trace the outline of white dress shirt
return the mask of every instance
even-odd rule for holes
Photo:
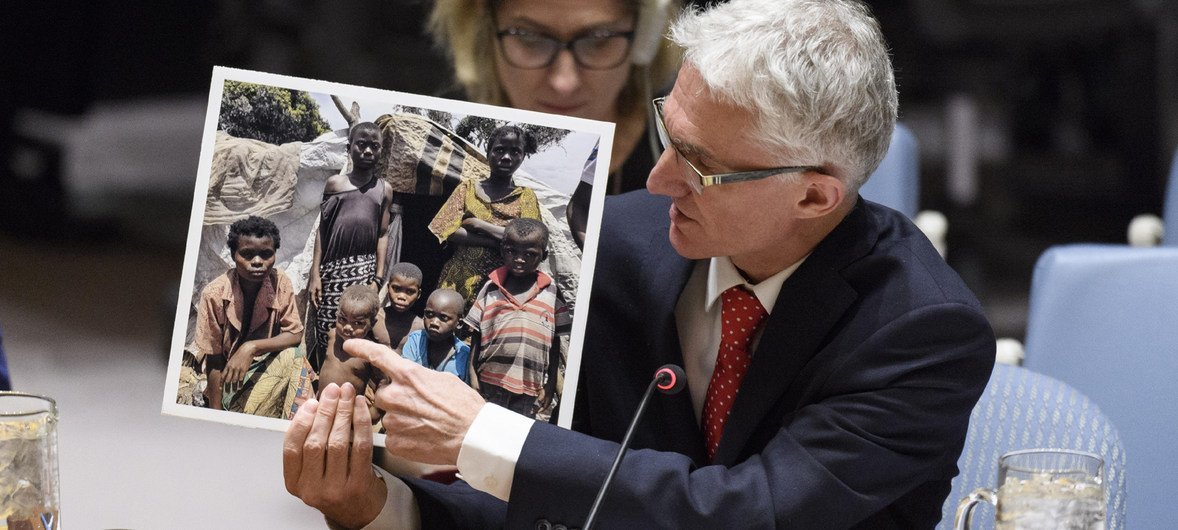
[[[714,370],[721,337],[721,293],[734,286],[742,285],[749,289],[756,297],[768,314],[772,313],[777,297],[784,282],[800,265],[804,259],[754,285],[749,283],[726,256],[696,263],[693,271],[676,304],[675,314],[685,371],[696,419],[700,421],[707,388]],[[749,351],[755,351],[764,327],[754,335]]]

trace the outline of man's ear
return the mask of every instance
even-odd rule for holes
[[[822,217],[838,209],[846,199],[846,186],[844,182],[835,176],[815,172],[802,175],[803,194],[797,205],[802,216],[811,218]]]

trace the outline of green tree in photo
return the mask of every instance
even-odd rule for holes
[[[296,141],[309,141],[328,131],[330,126],[320,113],[318,104],[308,92],[264,85],[226,80],[219,113],[218,128],[236,137],[256,139],[274,144],[280,144]]]
[[[454,129],[456,133],[481,148],[485,146],[486,141],[497,127],[507,123],[489,118],[477,116],[465,116]],[[516,123],[522,128],[531,133],[537,141],[537,151],[543,151],[549,147],[558,144],[571,132],[565,129],[558,129],[525,123]]]

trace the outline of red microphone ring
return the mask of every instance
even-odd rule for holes
[[[664,384],[659,384],[655,385],[662,390],[667,390],[673,388],[676,383],[676,375],[672,370],[665,368],[658,370],[656,377],[665,373],[669,378]]]

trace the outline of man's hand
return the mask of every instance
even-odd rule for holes
[[[292,420],[284,439],[283,462],[286,490],[308,505],[322,512],[330,520],[348,528],[360,528],[372,522],[382,510],[387,492],[385,484],[377,478],[371,466],[373,445],[367,402],[363,395],[358,396],[351,383],[345,383],[342,388],[330,383],[321,393],[321,401],[309,400],[300,407]]]
[[[460,447],[468,429],[485,403],[478,393],[452,374],[428,369],[403,358],[386,346],[360,339],[348,339],[342,347],[352,356],[366,360],[389,378],[389,384],[376,392],[376,405],[386,412],[382,421],[386,431],[386,450],[399,457],[418,462],[443,465],[456,465]]]

